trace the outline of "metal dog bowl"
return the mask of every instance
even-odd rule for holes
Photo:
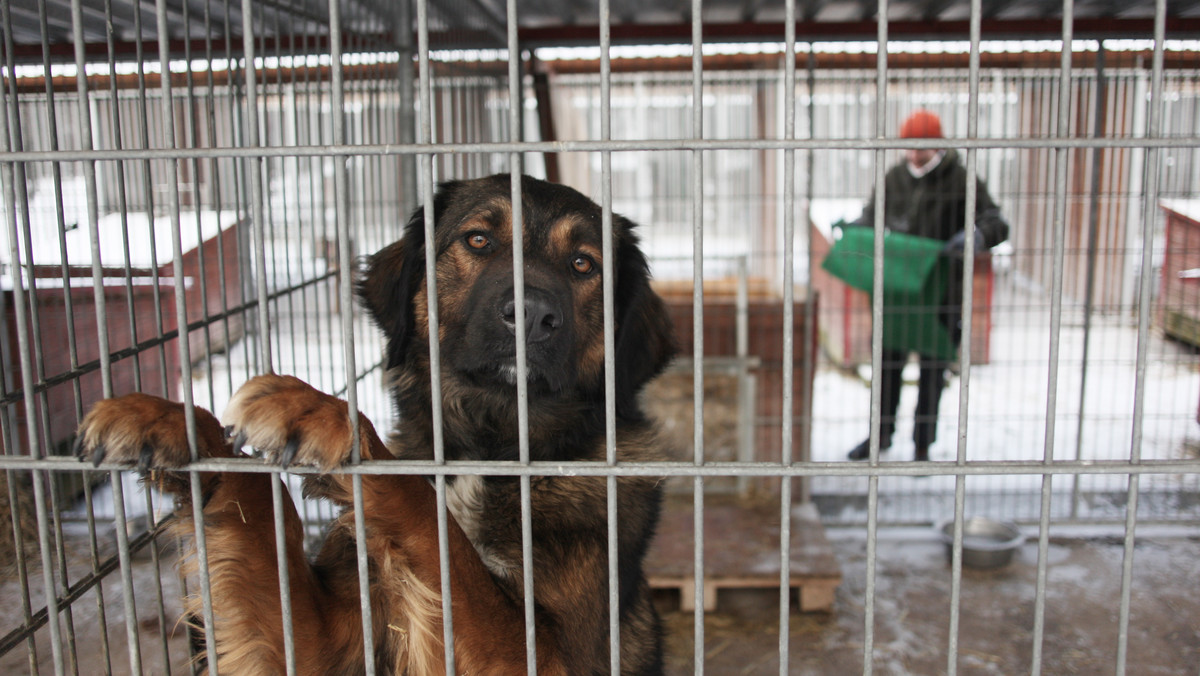
[[[997,521],[983,517],[973,517],[963,522],[962,561],[964,566],[982,569],[998,568],[1008,564],[1024,541],[1025,537],[1015,524]],[[948,558],[953,556],[954,522],[950,521],[939,525],[938,530],[946,547]]]

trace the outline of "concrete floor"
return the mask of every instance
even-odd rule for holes
[[[881,530],[877,546],[876,602],[872,662],[874,674],[923,676],[948,673],[950,574],[943,545],[927,529]],[[1117,538],[1093,535],[1087,539],[1051,540],[1045,600],[1045,627],[1041,666],[1043,674],[1115,674],[1123,546]],[[1200,674],[1200,542],[1200,536],[1177,532],[1140,536],[1136,550],[1126,673],[1146,676]],[[1005,675],[1031,673],[1037,558],[1036,543],[1029,543],[1010,566],[996,571],[964,570],[957,666],[958,674]],[[863,673],[866,547],[861,531],[828,531],[844,576],[832,613],[790,614],[790,673],[822,676]],[[773,590],[721,590],[717,610],[705,616],[705,674],[778,674],[778,593]],[[145,555],[135,558],[134,574],[144,674],[165,674],[159,616],[152,592],[154,569]],[[668,628],[668,673],[674,676],[693,673],[693,614],[678,611],[678,594],[660,591],[658,601]],[[80,675],[105,673],[99,648],[95,598],[81,598],[73,612]],[[115,576],[104,588],[113,674],[130,673],[120,586]],[[165,619],[173,673],[185,673],[186,649],[182,638],[173,561],[163,561]],[[14,580],[0,581],[0,635],[19,625],[21,613]],[[30,662],[23,644],[0,657],[0,674],[30,674]],[[49,638],[43,628],[36,640],[41,673],[53,673]],[[73,568],[85,563],[82,552],[71,546]],[[40,572],[32,578],[40,588]]]
[[[929,531],[881,531],[877,546],[876,593],[872,664],[873,674],[896,675],[948,674],[951,574],[944,547]],[[1107,674],[1116,672],[1123,543],[1115,537],[1050,540],[1041,669],[1043,674]],[[1126,673],[1150,676],[1200,674],[1200,538],[1175,535],[1139,538],[1135,553]],[[956,669],[960,675],[1004,675],[1032,673],[1038,547],[1034,540],[1005,568],[991,571],[963,570]],[[789,674],[863,674],[867,550],[861,531],[829,533],[844,575],[832,614],[791,614]],[[779,674],[778,591],[731,590],[720,592],[717,611],[705,620],[705,674]],[[658,599],[670,632],[669,675],[693,674],[693,614],[678,612],[677,601],[664,595]]]

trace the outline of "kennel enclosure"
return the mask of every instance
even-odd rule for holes
[[[730,533],[701,526],[726,501],[753,501],[775,515],[764,546],[787,628],[796,561],[781,543],[820,541],[826,528],[861,529],[872,543],[879,528],[982,513],[1020,522],[1037,534],[1041,572],[1052,531],[1076,524],[1117,524],[1128,560],[1118,624],[1127,627],[1139,525],[1195,526],[1200,513],[1198,401],[1192,237],[1200,162],[1200,10],[1194,3],[952,2],[701,3],[377,2],[71,2],[15,0],[3,6],[0,181],[3,228],[2,428],[11,549],[0,653],[6,667],[41,673],[180,672],[193,654],[177,621],[179,596],[204,593],[204,581],[178,579],[162,531],[170,507],[116,467],[93,473],[69,456],[79,418],[99,397],[144,390],[220,412],[237,385],[258,372],[294,373],[367,414],[381,430],[391,425],[378,337],[351,297],[357,258],[395,240],[412,210],[429,203],[436,181],[502,172],[530,173],[566,183],[636,222],[686,353],[670,373],[675,389],[654,394],[681,452],[670,464],[574,467],[610,479],[637,473],[667,476],[686,544],[672,554],[671,585],[708,600],[714,558],[703,545],[732,547]],[[872,297],[840,286],[818,269],[835,220],[855,217],[897,155],[899,121],[916,106],[934,110],[1013,225],[1009,246],[971,264],[969,347],[943,398],[942,441],[930,468],[878,457],[863,465],[841,461],[879,418],[867,371],[879,358]],[[506,473],[525,480],[561,469],[525,461],[497,467],[441,463],[350,466],[345,471],[429,474],[443,491],[446,475]],[[1045,593],[1038,590],[1028,671],[1041,670]],[[704,671],[706,602],[695,604],[693,668]],[[873,597],[867,593],[862,671],[873,670]],[[330,515],[327,504],[299,505],[313,538]],[[262,465],[207,461],[198,470],[275,471]],[[948,674],[958,670],[962,648],[954,631],[944,654]],[[779,631],[779,672],[789,674],[789,631]],[[1127,670],[1130,646],[1119,641],[1114,670]],[[951,588],[962,585],[961,562],[955,560]],[[949,622],[971,611],[953,602]],[[836,561],[821,579],[836,586]]]

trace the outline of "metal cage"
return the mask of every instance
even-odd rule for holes
[[[660,475],[694,518],[681,590],[694,601],[711,594],[704,513],[726,497],[764,499],[772,516],[779,610],[778,673],[810,673],[792,662],[792,544],[807,523],[862,532],[866,543],[861,672],[874,670],[878,535],[881,528],[949,520],[951,562],[946,673],[959,670],[964,524],[972,514],[1016,521],[1037,538],[1037,585],[1027,669],[1042,672],[1051,530],[1085,523],[1118,534],[1123,555],[1115,671],[1126,672],[1138,526],[1166,524],[1193,535],[1200,516],[1200,438],[1195,346],[1200,345],[1195,232],[1200,226],[1200,45],[1194,4],[1136,3],[1137,19],[1077,12],[1073,2],[1039,3],[1037,16],[1006,18],[1010,3],[706,3],[580,4],[437,0],[250,3],[12,0],[0,12],[0,211],[3,215],[0,414],[10,557],[0,661],[31,673],[179,673],[198,649],[177,624],[182,596],[207,593],[204,557],[197,581],[175,575],[163,531],[172,507],[117,466],[95,471],[70,457],[77,424],[98,399],[140,390],[219,412],[242,381],[262,372],[294,373],[387,428],[395,421],[383,386],[382,345],[352,297],[357,259],[395,240],[412,210],[430,207],[438,181],[500,172],[531,173],[573,185],[603,205],[609,246],[614,211],[640,222],[658,283],[688,341],[670,373],[677,391],[654,391],[684,451],[666,463],[618,464],[612,432],[607,463],[538,463],[523,455],[514,463],[433,462],[355,462],[340,473],[421,473],[436,483],[444,542],[446,476],[518,476],[525,490],[525,559],[530,558],[528,482],[541,475],[570,472],[608,478],[610,552],[615,550],[616,477]],[[984,177],[1014,227],[1008,248],[964,264],[963,346],[946,390],[934,463],[910,464],[880,448],[881,389],[868,376],[882,362],[882,237],[875,250],[874,295],[849,291],[820,270],[836,219],[850,218],[882,183],[898,149],[960,148],[970,177]],[[935,109],[948,124],[947,139],[899,139],[898,122],[914,106]],[[275,473],[296,486],[300,477],[261,463],[206,460],[190,469]],[[694,603],[692,671],[706,669],[706,603]],[[525,570],[528,669],[535,674],[533,573]],[[324,503],[299,503],[308,534],[316,538],[332,513]],[[869,437],[867,462],[844,462],[844,451]],[[446,662],[453,666],[453,621],[446,612]],[[852,19],[822,18],[822,5],[848,10]],[[610,602],[610,636],[618,637],[616,603]],[[605,332],[614,335],[609,282]],[[614,562],[608,576],[613,601],[619,586]],[[619,671],[619,645],[612,639],[612,672]]]

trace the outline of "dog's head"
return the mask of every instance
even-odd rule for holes
[[[601,207],[573,189],[524,176],[521,185],[523,219],[524,321],[529,391],[532,397],[603,396],[604,360]],[[516,313],[513,269],[511,180],[508,174],[442,184],[434,200],[434,241],[439,339],[444,370],[465,383],[487,387],[516,384]],[[675,351],[672,329],[662,301],[650,288],[648,265],[629,220],[613,216],[614,287],[617,407],[619,417],[640,418],[636,397],[643,385],[662,370]],[[428,354],[429,326],[424,209],[417,209],[400,240],[369,258],[359,285],[359,295],[387,338],[386,364],[389,369],[411,368]]]

